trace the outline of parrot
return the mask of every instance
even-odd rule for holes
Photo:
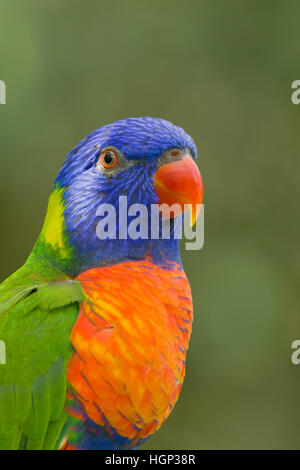
[[[159,208],[178,204],[176,215],[159,209],[159,223],[169,223],[172,236],[175,220],[184,215],[186,204],[191,208],[191,225],[197,220],[203,197],[202,178],[196,161],[197,151],[193,138],[181,128],[161,118],[139,117],[122,119],[93,131],[68,153],[54,184],[41,232],[25,264],[0,285],[0,340],[5,346],[5,360],[0,365],[0,449],[13,450],[126,450],[137,449],[164,424],[177,402],[184,381],[186,358],[193,318],[192,293],[180,256],[179,240],[176,236],[164,237],[127,237],[128,220],[133,220],[133,214],[121,215],[120,199],[126,197],[128,207],[150,207],[157,204]],[[118,237],[99,237],[99,207],[112,207],[115,211],[106,220],[116,222]],[[143,220],[151,223],[151,215],[148,211]]]

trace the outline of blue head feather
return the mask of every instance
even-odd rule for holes
[[[68,241],[73,250],[73,259],[69,260],[70,268],[70,274],[76,274],[91,267],[115,263],[130,259],[142,259],[150,255],[153,261],[167,266],[170,261],[180,262],[178,240],[130,240],[99,240],[96,234],[96,228],[99,218],[96,214],[97,209],[101,203],[111,203],[118,210],[119,195],[126,195],[128,199],[128,206],[134,203],[141,203],[150,208],[151,204],[157,203],[157,198],[153,185],[153,176],[157,168],[158,158],[166,151],[173,148],[183,149],[188,148],[194,159],[197,153],[195,145],[191,137],[182,129],[164,120],[156,118],[145,117],[143,118],[128,118],[103,127],[93,132],[83,140],[67,155],[66,160],[55,182],[55,187],[66,188],[64,194],[64,206],[65,230]],[[110,146],[117,148],[127,160],[137,160],[139,164],[128,167],[110,178],[100,172],[96,165],[102,149]]]

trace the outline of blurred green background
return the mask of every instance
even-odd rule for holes
[[[199,152],[198,162],[203,176],[205,192],[205,246],[203,250],[183,253],[184,265],[191,283],[194,297],[195,319],[183,392],[174,412],[162,429],[144,446],[149,449],[280,448],[300,448],[300,366],[291,365],[291,342],[300,338],[299,240],[300,232],[298,203],[300,195],[299,164],[299,128],[300,108],[291,103],[291,82],[300,78],[299,62],[300,34],[299,23],[300,1],[166,0],[125,0],[93,1],[64,0],[32,1],[0,0],[0,78],[7,84],[7,104],[0,106],[0,201],[1,219],[0,242],[0,276],[2,280],[23,264],[39,233],[53,182],[68,150],[92,130],[112,121],[129,116],[153,116],[165,118],[185,128],[195,139]]]

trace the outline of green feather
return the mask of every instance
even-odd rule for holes
[[[71,355],[70,333],[77,317],[79,308],[78,303],[83,301],[84,295],[79,283],[70,279],[62,273],[40,262],[27,264],[7,280],[0,287],[0,340],[6,343],[6,364],[0,364],[0,449],[54,449],[66,419],[64,408],[66,396],[66,365]]]

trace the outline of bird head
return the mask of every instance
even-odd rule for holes
[[[128,118],[103,127],[93,132],[79,143],[67,156],[64,164],[56,179],[54,189],[50,197],[46,220],[36,247],[38,251],[46,251],[47,255],[71,275],[76,275],[81,271],[91,267],[114,263],[129,259],[142,259],[150,255],[155,262],[163,264],[165,261],[178,260],[179,255],[178,242],[174,237],[168,240],[145,238],[132,239],[119,237],[122,222],[120,215],[120,197],[126,198],[128,208],[135,204],[141,204],[149,210],[149,225],[151,225],[151,205],[158,204],[161,219],[172,219],[184,211],[186,205],[190,205],[192,224],[197,217],[199,206],[202,201],[202,182],[199,170],[195,162],[197,151],[193,140],[183,129],[161,119],[145,117],[143,118]],[[99,208],[111,206],[116,210],[112,220],[116,222],[117,237],[113,239],[99,239],[97,228],[99,221]],[[173,212],[166,210],[175,203]]]

